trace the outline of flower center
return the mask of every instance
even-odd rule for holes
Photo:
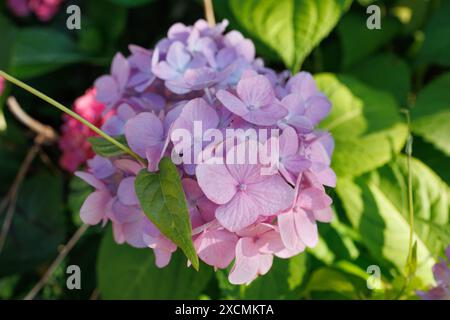
[[[245,191],[247,189],[247,185],[243,183],[242,182],[239,186],[239,190],[241,191]]]
[[[247,108],[249,111],[253,111],[257,109],[256,106],[252,105],[248,105],[250,106],[247,106]]]

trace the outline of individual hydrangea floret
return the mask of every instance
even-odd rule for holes
[[[422,291],[418,291],[417,294],[420,297],[425,300],[450,300],[450,246],[448,246],[445,252],[445,259],[441,257],[439,262],[433,266],[433,274],[437,285],[426,292]]]

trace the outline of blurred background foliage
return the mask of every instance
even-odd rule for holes
[[[37,297],[45,299],[131,298],[136,299],[362,299],[399,298],[416,299],[415,290],[428,288],[434,283],[431,268],[450,241],[449,213],[450,193],[450,0],[214,0],[216,18],[230,20],[230,29],[237,29],[256,43],[257,54],[275,69],[305,70],[314,74],[320,87],[333,102],[333,110],[321,127],[331,131],[337,143],[332,165],[338,176],[338,188],[328,191],[334,200],[335,220],[329,225],[321,225],[319,246],[289,260],[275,259],[272,271],[247,286],[231,286],[224,271],[215,272],[203,264],[199,273],[187,268],[185,259],[178,252],[166,269],[155,268],[152,250],[141,250],[115,244],[109,230],[91,226]],[[70,105],[102,74],[107,72],[113,55],[118,51],[125,53],[130,43],[150,48],[178,21],[191,24],[204,15],[202,1],[170,0],[78,0],[65,2],[59,13],[48,23],[39,22],[35,17],[17,18],[10,13],[4,2],[0,4],[0,69],[4,69],[66,105]],[[0,256],[0,299],[23,298],[41,277],[59,250],[81,224],[77,211],[90,190],[83,183],[58,167],[58,146],[46,146],[34,161],[20,189],[11,230]],[[28,150],[33,144],[33,134],[19,124],[6,109],[0,107],[0,195],[5,196]],[[13,94],[33,117],[55,128],[61,125],[61,114],[34,97],[18,89],[8,87],[0,102],[3,107],[7,94]],[[408,174],[412,178],[415,222],[413,232],[416,242],[415,276],[409,277],[405,265],[407,259],[409,234],[407,186]],[[78,264],[82,271],[82,290],[66,289],[66,265]],[[70,31],[66,27],[66,7],[71,4],[79,5],[82,13],[82,29]],[[381,30],[368,30],[366,7],[376,3],[381,9]],[[381,288],[369,290],[366,283],[369,275],[366,268],[375,264],[381,269]],[[409,174],[404,149],[411,130],[413,137],[411,170]],[[404,113],[411,115],[410,127]],[[6,215],[0,212],[0,224]]]

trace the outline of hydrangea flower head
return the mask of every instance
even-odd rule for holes
[[[86,139],[96,134],[93,131],[81,124],[71,117],[64,115],[63,118],[63,124],[61,130],[62,134],[59,142],[59,146],[62,152],[62,156],[60,160],[60,165],[65,169],[71,172],[73,172],[78,169],[80,165],[84,164],[87,160],[92,158],[94,154],[89,143]],[[90,122],[99,127],[101,127],[110,115],[104,115],[105,106],[96,100],[96,94],[95,89],[88,89],[85,94],[77,99],[76,100],[73,107],[74,111],[82,116]]]
[[[225,32],[227,21],[210,28],[204,19],[190,26],[177,23],[169,29],[167,37],[158,42],[154,49],[150,50],[131,45],[128,58],[119,53],[115,56],[109,75],[102,76],[95,82],[96,100],[103,104],[110,115],[101,128],[111,135],[124,135],[131,150],[149,162],[147,168],[125,155],[105,159],[98,155],[89,161],[87,172],[77,174],[96,189],[86,201],[81,211],[81,219],[87,224],[112,223],[115,241],[136,247],[153,249],[158,268],[167,265],[177,247],[154,226],[144,213],[136,196],[134,183],[139,170],[157,171],[159,161],[165,156],[171,156],[177,166],[187,203],[192,227],[192,238],[196,252],[203,262],[217,269],[224,269],[232,265],[229,281],[234,284],[246,284],[270,271],[274,257],[286,259],[316,245],[318,238],[317,222],[328,222],[332,220],[331,198],[326,195],[325,186],[335,186],[336,178],[330,166],[334,143],[330,134],[314,128],[328,113],[332,105],[318,89],[312,76],[305,72],[292,76],[286,70],[279,74],[264,65],[263,60],[255,58],[255,49],[251,40],[245,38],[237,31]]]
[[[14,14],[19,17],[24,17],[29,16],[32,12],[36,15],[38,19],[44,22],[49,21],[58,11],[60,7],[64,0],[7,0],[7,5]]]

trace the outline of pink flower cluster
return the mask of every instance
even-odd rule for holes
[[[23,17],[29,16],[32,13],[34,13],[40,21],[46,22],[53,18],[53,17],[58,11],[61,5],[64,0],[7,0],[7,5],[9,8],[16,16]]]
[[[153,51],[130,45],[131,55],[126,59],[120,52],[114,58],[110,74],[101,77],[95,82],[96,96],[113,114],[102,126],[103,130],[113,136],[124,135],[130,148],[148,162],[147,170],[156,171],[161,157],[190,153],[194,159],[206,153],[208,161],[198,164],[187,162],[178,165],[190,213],[195,248],[200,259],[215,268],[225,269],[234,261],[228,280],[235,285],[249,283],[270,270],[274,257],[289,258],[318,243],[317,221],[328,222],[332,220],[331,199],[326,193],[324,186],[335,187],[336,177],[329,165],[334,143],[329,133],[315,130],[316,125],[329,113],[331,106],[327,98],[319,91],[313,78],[309,73],[303,72],[292,76],[286,71],[279,74],[263,65],[263,60],[255,58],[254,44],[236,31],[225,33],[226,21],[211,28],[201,19],[193,27],[175,23]],[[135,177],[144,167],[128,156],[109,158],[95,156],[88,164],[88,171],[76,174],[96,189],[84,203],[80,213],[83,221],[92,225],[111,221],[116,241],[140,248],[153,248],[157,266],[164,267],[177,247],[158,231],[142,211],[134,187]],[[216,152],[226,141],[201,142],[199,151],[197,140],[187,145],[174,138],[172,133],[179,128],[193,134],[195,122],[200,122],[205,130],[225,131],[229,129],[279,129],[282,134],[253,143],[253,137],[244,135],[235,138],[226,155]],[[277,166],[264,175],[264,165],[259,162],[230,163],[224,159],[242,147],[250,149],[256,145],[266,145],[273,140],[279,144],[279,151],[276,155]]]
[[[5,79],[2,77],[0,77],[0,96],[2,95],[5,88]]]
[[[60,166],[71,172],[75,171],[89,159],[94,156],[91,146],[88,141],[88,138],[96,135],[94,132],[76,120],[64,114],[63,119],[63,124],[61,128],[61,137],[59,144],[62,154],[60,161]],[[103,112],[106,107],[95,99],[95,89],[88,89],[85,94],[77,99],[74,104],[74,111],[98,127],[102,126],[108,117],[108,115],[104,115]]]
[[[450,300],[450,246],[448,246],[446,250],[446,259],[440,259],[440,262],[433,266],[433,274],[437,284],[437,286],[432,288],[427,292],[421,291],[417,292],[418,296],[425,300]]]

